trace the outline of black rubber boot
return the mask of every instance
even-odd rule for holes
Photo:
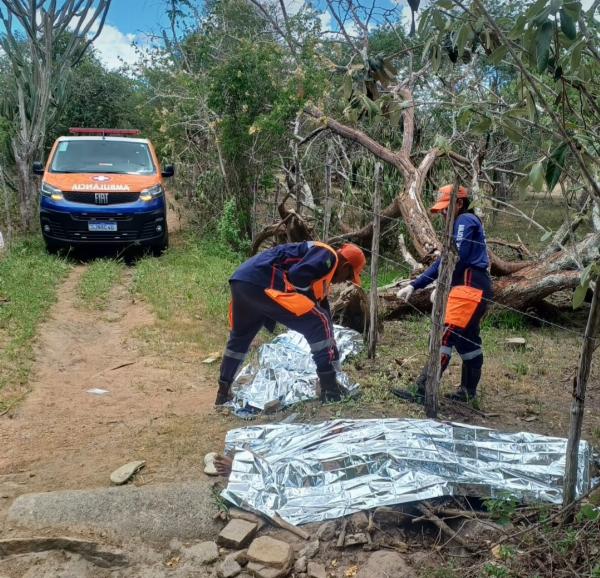
[[[459,390],[448,397],[453,401],[457,401],[465,403],[476,402],[477,398],[477,387],[481,377],[481,367],[473,367],[466,363],[463,363],[461,370],[461,386]]]
[[[329,371],[327,372],[320,372],[317,374],[320,382],[320,401],[323,403],[340,401],[346,394],[345,388],[338,383],[335,371]]]
[[[427,378],[427,368],[425,366],[412,387],[408,389],[393,389],[391,393],[403,400],[422,405],[425,403],[425,386]]]
[[[231,384],[222,380],[219,381],[219,386],[215,402],[215,406],[223,406],[229,401],[230,397],[230,392]]]

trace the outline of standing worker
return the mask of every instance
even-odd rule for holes
[[[445,370],[449,363],[454,346],[462,359],[461,388],[449,397],[453,400],[467,402],[476,399],[484,359],[480,335],[480,322],[486,310],[486,304],[493,296],[491,279],[488,272],[489,262],[485,235],[482,223],[469,207],[470,201],[467,188],[460,186],[458,190],[454,218],[453,236],[459,257],[452,276],[451,289],[448,300],[441,351],[441,372]],[[415,289],[422,289],[437,279],[441,261],[441,256],[421,275],[397,293],[397,297],[405,302],[409,300]],[[416,382],[415,391],[396,389],[392,391],[398,397],[419,403],[424,403],[427,374],[426,365]],[[442,213],[446,219],[454,185],[447,185],[440,188],[438,200],[430,210],[434,213]],[[435,289],[430,299],[434,302]]]
[[[309,343],[319,378],[321,401],[337,401],[343,396],[344,390],[335,377],[339,358],[334,336],[332,319],[327,298],[331,283],[338,283],[350,280],[360,286],[360,275],[366,263],[365,255],[358,246],[348,243],[337,250],[323,243],[312,241],[279,245],[253,257],[241,265],[229,280],[232,298],[230,306],[230,324],[231,330],[221,366],[218,394],[214,405],[221,406],[229,400],[230,388],[256,334],[264,326],[273,331],[276,321],[302,334]]]

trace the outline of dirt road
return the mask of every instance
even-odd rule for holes
[[[113,289],[105,311],[82,309],[76,288],[87,265],[77,265],[59,291],[57,304],[51,308],[50,317],[42,327],[39,335],[29,394],[11,418],[0,419],[0,521],[15,496],[28,492],[110,485],[109,474],[123,463],[140,458],[148,463],[137,483],[191,479],[200,475],[203,452],[222,442],[226,422],[211,413],[215,389],[200,361],[205,352],[196,351],[184,356],[161,352],[159,347],[144,342],[144,330],[155,323],[154,315],[145,303],[134,300],[131,290],[134,272],[130,266]],[[105,390],[94,393],[89,390]]]

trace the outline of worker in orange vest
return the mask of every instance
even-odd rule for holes
[[[331,283],[351,281],[360,286],[360,275],[366,263],[364,252],[354,244],[347,243],[337,250],[323,243],[309,241],[280,245],[254,256],[239,267],[230,279],[231,300],[230,309],[230,335],[222,360],[216,406],[224,405],[230,397],[230,388],[255,336],[263,326],[272,331],[278,322],[302,334],[309,343],[316,366],[320,384],[320,400],[324,402],[340,400],[345,391],[337,381],[336,374],[339,359],[327,297]]]
[[[441,371],[445,370],[449,363],[453,349],[456,349],[462,360],[461,385],[460,389],[449,397],[454,400],[462,402],[475,401],[483,364],[483,352],[480,334],[480,322],[493,295],[491,279],[488,270],[490,264],[483,225],[470,207],[469,192],[462,186],[458,188],[453,231],[453,236],[459,257],[452,276],[450,293],[448,298],[441,352]],[[439,257],[426,271],[397,293],[399,299],[408,301],[415,290],[423,288],[437,280],[441,261]],[[427,372],[425,367],[416,382],[415,391],[396,389],[392,390],[398,397],[419,403],[424,403],[425,387]],[[446,185],[439,189],[439,198],[431,209],[432,213],[442,213],[446,218],[454,185]]]

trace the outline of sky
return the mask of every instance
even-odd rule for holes
[[[112,0],[105,26],[99,37],[94,43],[98,56],[108,68],[118,68],[122,63],[133,64],[137,59],[137,50],[131,45],[134,43],[141,47],[148,43],[160,33],[161,28],[168,26],[169,22],[166,13],[166,0]],[[286,0],[286,5],[290,14],[297,12],[303,6],[304,0]],[[322,29],[331,29],[333,25],[331,15],[325,11],[321,16]],[[405,5],[407,0],[374,0],[383,6],[398,5]],[[315,4],[326,4],[317,0]],[[427,4],[426,0],[421,4]]]
[[[118,68],[122,63],[131,64],[135,63],[138,57],[138,51],[132,46],[133,42],[142,48],[150,43],[153,37],[157,36],[162,28],[169,25],[165,0],[112,0],[105,26],[101,34],[94,44],[98,55],[107,68]],[[407,24],[411,13],[406,7],[406,0],[374,0],[384,5],[397,4],[402,7]],[[286,0],[286,4],[292,13],[302,5],[303,0]],[[328,28],[332,25],[330,14],[324,13],[321,18],[323,28]],[[582,0],[583,9],[589,8],[594,0]],[[427,4],[427,0],[422,0],[421,5]]]
[[[161,29],[169,24],[164,0],[112,0],[105,25],[98,39],[94,42],[94,46],[101,61],[109,68],[118,68],[122,63],[133,64],[137,59],[136,49],[131,45],[134,43],[142,47],[151,41],[152,36],[159,34]]]

